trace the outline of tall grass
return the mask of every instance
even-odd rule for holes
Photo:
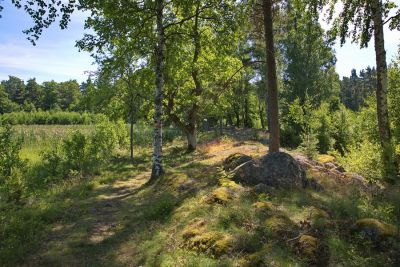
[[[134,145],[144,146],[148,146],[152,144],[153,140],[154,132],[154,128],[148,125],[141,124],[138,124],[134,125],[134,131],[133,135],[134,141]],[[163,142],[170,142],[174,140],[176,138],[182,135],[181,131],[179,129],[171,127],[167,127],[163,128]],[[129,130],[129,126],[127,126],[127,130]]]
[[[15,138],[22,140],[22,148],[20,152],[21,157],[35,163],[40,161],[40,154],[41,152],[50,148],[64,139],[70,136],[73,132],[78,131],[88,136],[94,130],[95,126],[93,125],[15,125],[13,128],[15,134]],[[133,137],[135,146],[150,146],[153,141],[153,132],[154,130],[151,126],[143,124],[134,125],[134,130]],[[163,130],[163,142],[170,142],[181,135],[181,131],[178,129],[170,127],[165,127]],[[129,125],[127,125],[126,130],[128,134],[130,129]]]

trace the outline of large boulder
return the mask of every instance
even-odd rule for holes
[[[234,153],[225,159],[223,163],[223,169],[226,171],[231,171],[242,164],[252,160],[252,157],[249,156],[241,153]]]
[[[253,185],[264,184],[270,186],[282,188],[295,188],[306,187],[308,184],[305,171],[293,157],[286,153],[282,152],[273,152],[275,153],[270,153],[260,158],[251,160],[241,165],[234,170],[234,174],[232,180],[247,185]]]

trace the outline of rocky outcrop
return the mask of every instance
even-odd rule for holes
[[[276,152],[274,153],[270,153],[260,158],[248,161],[234,169],[234,174],[232,178],[233,181],[246,185],[253,185],[264,184],[270,186],[281,188],[300,188],[308,186],[308,181],[304,170],[294,158],[288,154],[283,152]]]

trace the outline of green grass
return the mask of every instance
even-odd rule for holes
[[[210,146],[219,146],[220,142],[207,145],[203,140],[211,141],[205,134],[199,151],[192,153],[185,152],[184,141],[178,138],[166,145],[164,151],[165,177],[153,184],[146,184],[150,175],[151,163],[151,148],[148,144],[137,149],[134,163],[129,162],[126,150],[106,166],[101,174],[83,179],[74,178],[43,188],[37,188],[26,200],[24,206],[0,207],[0,235],[2,242],[0,246],[0,265],[11,266],[25,265],[32,266],[267,266],[273,262],[275,266],[308,266],[310,259],[299,251],[297,240],[298,235],[305,233],[315,236],[323,247],[317,259],[320,266],[378,266],[383,262],[395,266],[400,258],[398,253],[400,246],[398,240],[387,240],[377,246],[364,238],[352,234],[350,229],[355,220],[364,217],[374,217],[396,225],[400,203],[396,189],[382,194],[362,192],[358,189],[350,190],[349,185],[336,185],[332,187],[326,182],[324,191],[304,190],[271,190],[261,194],[225,183],[233,193],[233,198],[221,204],[210,197],[215,189],[219,188],[222,181],[219,169],[221,162],[220,151],[208,152]],[[244,151],[256,150],[256,142],[246,143],[225,139],[221,143],[226,144],[225,150]],[[310,218],[310,209],[325,211],[329,217],[326,221]],[[273,208],[261,209],[252,206],[256,201],[269,201]]]
[[[68,137],[73,131],[78,131],[86,135],[93,132],[95,125],[14,125],[13,129],[16,138],[22,140],[22,148],[20,154],[21,158],[26,159],[34,163],[38,163],[40,160],[40,153],[52,147],[56,144],[62,142],[62,140]],[[143,147],[150,146],[152,143],[153,129],[149,126],[140,124],[134,126],[134,142],[135,148],[140,150]],[[181,133],[177,128],[167,127],[164,130],[163,137],[165,142],[171,142],[176,138],[181,136]],[[127,133],[129,133],[129,125],[126,126]]]

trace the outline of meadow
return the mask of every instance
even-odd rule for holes
[[[20,152],[21,157],[28,160],[33,163],[39,162],[41,153],[61,142],[75,132],[79,132],[85,135],[88,135],[93,132],[95,125],[91,124],[87,125],[14,125],[13,128],[15,138],[22,141],[22,146]],[[139,147],[146,146],[150,146],[152,143],[152,138],[153,130],[150,126],[139,124],[134,126],[134,145]],[[168,142],[181,135],[180,130],[171,127],[164,130],[164,139]],[[126,134],[129,135],[129,127],[127,124],[126,129]]]

